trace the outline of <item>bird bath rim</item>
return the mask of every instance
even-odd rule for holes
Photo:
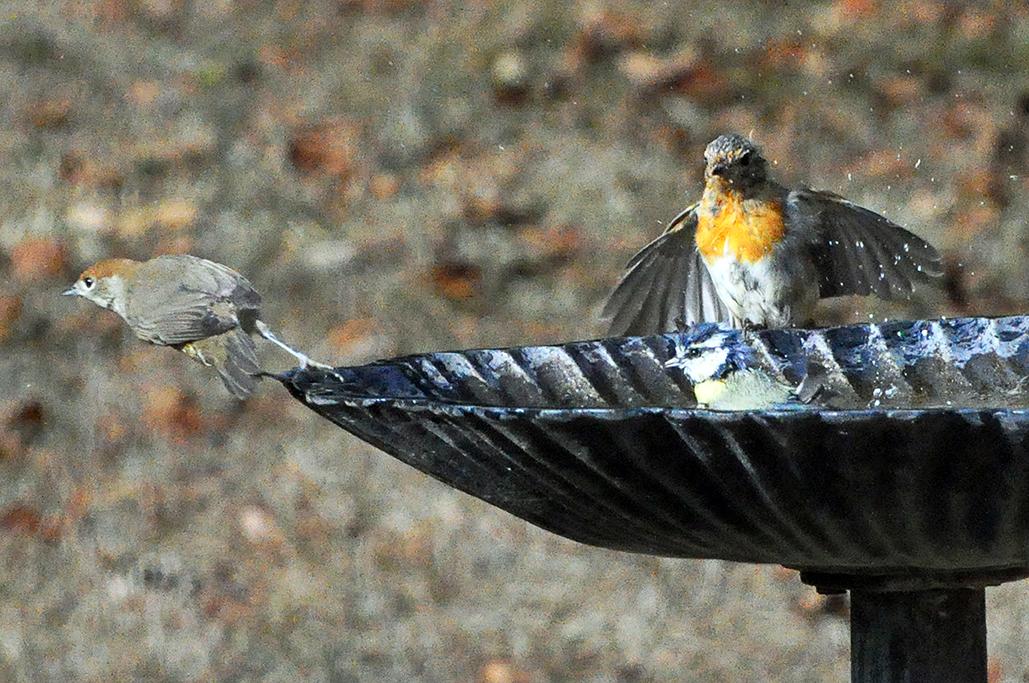
[[[708,420],[735,420],[744,415],[779,419],[817,415],[832,420],[902,419],[936,414],[969,417],[975,415],[1007,416],[1029,420],[1029,408],[943,406],[839,409],[825,408],[814,405],[799,405],[795,407],[752,410],[725,410],[651,405],[616,407],[593,407],[507,406],[490,403],[423,398],[383,396],[362,396],[340,392],[337,398],[321,400],[316,396],[307,398],[311,405],[345,405],[355,407],[387,405],[400,409],[448,412],[476,412],[536,417],[556,420],[586,417],[607,420],[614,420],[646,414],[660,414],[679,417],[701,417]],[[294,369],[277,376],[281,382],[290,382],[299,369]]]

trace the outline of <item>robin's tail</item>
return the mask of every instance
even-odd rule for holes
[[[209,367],[215,368],[227,390],[237,398],[241,400],[248,398],[252,393],[261,374],[256,352],[256,345],[248,333],[238,327],[224,333],[186,344],[181,349],[190,357]]]

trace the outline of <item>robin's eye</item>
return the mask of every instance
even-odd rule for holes
[[[739,164],[743,166],[749,166],[751,159],[751,154],[752,153],[748,152],[742,156],[739,161]]]
[[[82,281],[86,289],[92,289],[95,284],[95,280],[91,277],[85,277]]]

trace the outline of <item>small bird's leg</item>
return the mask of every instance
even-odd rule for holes
[[[332,366],[314,361],[304,354],[295,350],[279,339],[263,321],[257,320],[255,325],[258,332],[262,337],[278,346],[297,359],[301,368],[305,368],[310,366],[322,369],[333,370]]]

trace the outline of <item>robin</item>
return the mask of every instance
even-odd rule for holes
[[[909,296],[915,285],[941,275],[940,256],[931,245],[880,215],[832,193],[807,189],[788,190],[770,178],[767,163],[757,146],[741,135],[729,134],[714,139],[705,150],[705,187],[700,201],[677,214],[662,235],[639,251],[628,263],[627,270],[607,302],[602,315],[610,320],[611,335],[645,335],[674,330],[676,318],[688,324],[723,321],[740,328],[785,327],[811,324],[816,300],[845,295],[875,295],[886,300]]]
[[[138,338],[156,345],[173,347],[203,365],[215,368],[227,389],[237,398],[245,399],[253,392],[257,380],[262,374],[251,334],[255,332],[294,356],[302,366],[330,367],[312,361],[279,340],[259,317],[261,297],[246,278],[224,265],[190,255],[165,255],[141,262],[128,259],[110,259],[101,261],[87,268],[64,294],[82,297],[121,316]]]
[[[816,361],[809,361],[804,378],[798,386],[791,386],[777,379],[760,367],[755,351],[748,345],[740,343],[739,333],[711,323],[702,323],[680,333],[675,340],[675,355],[664,364],[666,368],[679,368],[692,385],[699,406],[720,410],[756,410],[774,408],[796,408],[814,402],[827,407],[838,407],[839,398],[831,391],[827,370]]]

